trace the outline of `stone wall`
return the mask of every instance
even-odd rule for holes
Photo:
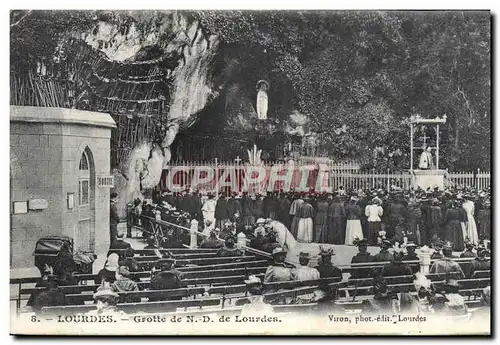
[[[76,249],[80,248],[94,250],[97,254],[106,251],[109,245],[109,188],[98,188],[95,184],[96,175],[110,175],[110,136],[114,123],[110,116],[105,114],[58,108],[18,107],[11,106],[10,150],[11,154],[11,185],[10,189],[11,205],[11,268],[33,266],[34,260],[32,255],[36,241],[42,236],[63,235],[73,237]],[[93,170],[91,166],[91,186],[94,185],[94,194],[90,206],[83,207],[79,206],[79,161],[85,149],[90,153]],[[35,199],[46,199],[48,205],[46,209],[20,214],[13,214],[13,203],[17,201],[24,202]],[[88,233],[83,236],[79,227],[80,221],[88,219]],[[69,210],[67,201],[68,193],[74,193],[74,207]]]

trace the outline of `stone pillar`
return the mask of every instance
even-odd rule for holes
[[[191,222],[190,231],[191,236],[190,237],[190,248],[192,249],[196,249],[197,247],[197,240],[198,234],[197,236],[198,230],[198,221],[195,219],[194,218]]]
[[[239,232],[237,236],[237,248],[242,249],[243,249],[244,246],[246,246],[246,236],[243,232]]]
[[[418,255],[420,260],[420,272],[423,274],[428,274],[430,266],[431,258],[430,248],[426,246],[423,246],[420,250],[420,254]]]

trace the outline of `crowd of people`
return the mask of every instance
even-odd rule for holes
[[[376,312],[393,307],[395,299],[401,311],[418,307],[418,299],[424,300],[436,310],[466,311],[465,303],[457,291],[457,282],[448,278],[451,273],[458,279],[474,277],[476,271],[490,271],[490,250],[482,240],[490,237],[489,191],[395,191],[387,194],[384,190],[364,191],[345,191],[341,189],[334,193],[269,193],[264,198],[260,195],[203,196],[195,193],[164,193],[155,199],[159,204],[135,201],[131,210],[133,224],[141,226],[146,243],[145,249],[151,250],[158,259],[148,264],[139,265],[135,251],[115,227],[109,232],[112,239],[106,262],[94,280],[99,286],[94,296],[99,313],[116,311],[116,303],[140,302],[140,298],[121,293],[143,290],[158,291],[149,296],[148,301],[182,299],[168,295],[165,291],[187,287],[183,273],[176,268],[176,261],[171,252],[159,249],[178,248],[189,242],[189,233],[176,226],[162,227],[161,233],[152,231],[149,222],[156,217],[189,229],[192,218],[199,221],[199,248],[218,248],[216,256],[236,258],[245,255],[245,250],[237,245],[239,233],[243,233],[247,246],[269,254],[272,258],[262,278],[248,277],[250,305],[271,308],[273,304],[315,303],[317,310],[338,309],[335,301],[339,295],[334,284],[320,284],[317,290],[294,299],[281,297],[265,301],[263,294],[278,291],[266,289],[266,284],[293,281],[316,281],[323,278],[331,278],[337,281],[366,278],[373,279],[373,298],[364,303],[364,310]],[[428,281],[418,292],[417,300],[410,295],[391,293],[386,280],[389,276],[419,276],[419,259],[415,249],[429,244],[433,249],[430,273],[441,275],[446,281],[445,287],[433,288]],[[41,285],[47,289],[30,297],[29,305],[38,311],[44,306],[67,304],[60,286],[71,284],[67,278],[73,275],[65,269],[42,273]],[[299,241],[325,243],[318,253],[300,252],[297,265],[286,260],[289,249],[286,242],[280,241],[276,228],[277,224],[286,226]],[[346,275],[334,262],[335,253],[329,244],[347,244],[357,246],[359,252],[350,259],[352,264],[384,262],[368,267],[357,267]],[[149,283],[141,286],[135,272],[150,271]],[[457,251],[463,252],[459,256],[473,260],[459,263],[453,260]],[[380,251],[374,255],[368,252],[368,246],[380,246]]]
[[[176,193],[165,192],[156,194],[153,201],[157,204],[163,205],[188,213],[199,221],[208,224],[209,228],[222,231],[229,225],[238,227],[253,226],[259,218],[278,220],[286,226],[298,242],[354,245],[354,238],[367,238],[369,245],[379,245],[384,238],[396,242],[412,241],[420,246],[430,245],[438,238],[444,241],[451,242],[455,251],[462,251],[465,247],[465,243],[470,242],[477,246],[481,240],[490,240],[491,226],[491,200],[490,189],[482,191],[471,188],[401,190],[395,187],[389,191],[382,189],[360,190],[345,190],[341,187],[335,192],[267,192],[266,195],[242,193],[221,193],[217,199],[215,195],[187,191]]]

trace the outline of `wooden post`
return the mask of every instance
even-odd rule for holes
[[[440,169],[439,168],[439,131],[440,127],[438,123],[437,126],[437,130],[436,147],[436,170]]]
[[[430,249],[426,245],[421,248],[421,251],[419,255],[420,265],[420,272],[423,274],[428,274],[429,272],[431,258]]]
[[[218,160],[219,159],[215,158],[215,177],[216,181],[215,185],[216,191],[216,198],[220,197],[219,196],[219,177]]]
[[[413,137],[413,124],[410,123],[410,145],[411,149],[410,156],[410,172],[413,172],[413,152],[414,148]]]
[[[387,190],[390,191],[390,177],[389,173],[390,175],[390,171],[388,168],[387,170]]]
[[[197,239],[198,225],[198,221],[195,219],[194,218],[191,222],[190,233],[190,248],[192,249],[196,249],[197,247]]]
[[[375,168],[372,168],[372,188],[375,188]]]

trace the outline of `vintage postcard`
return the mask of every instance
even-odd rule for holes
[[[491,12],[485,11],[239,11],[11,10],[10,15],[10,316],[11,334],[34,335],[490,335],[491,258]]]

